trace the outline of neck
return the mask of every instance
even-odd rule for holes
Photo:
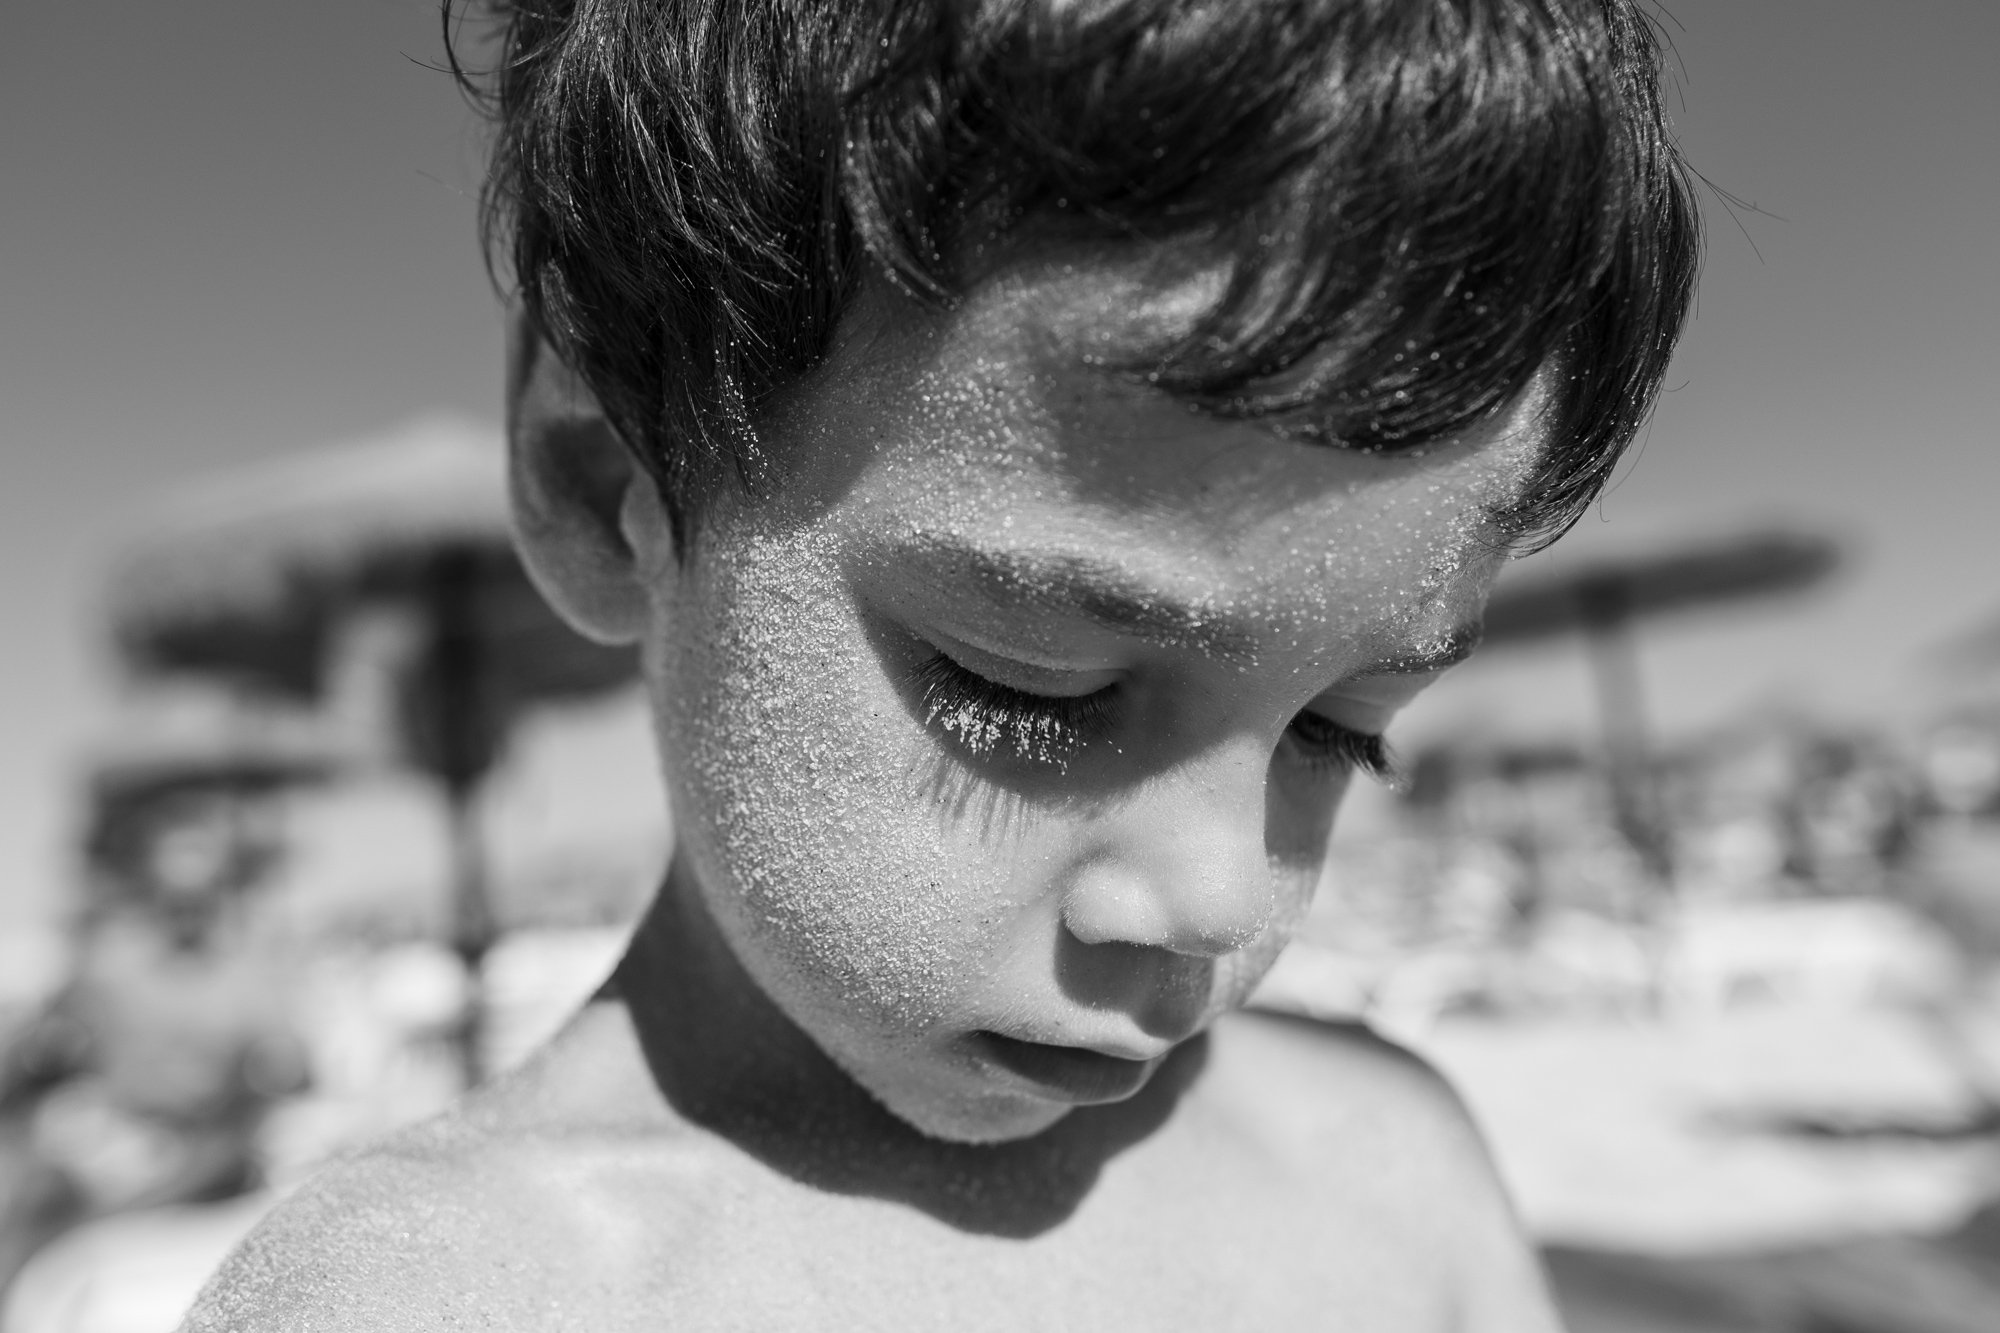
[[[798,1028],[750,978],[716,927],[683,863],[677,859],[614,977],[617,991],[627,1004],[658,1087],[683,1117],[732,1138],[824,1132],[829,1126],[858,1130],[887,1115]]]
[[[898,1200],[963,1230],[1012,1235],[1036,1234],[1066,1217],[1083,1201],[1109,1159],[1162,1125],[1203,1062],[1204,1046],[1199,1038],[1174,1053],[1139,1094],[1123,1103],[1077,1109],[1042,1134],[1010,1143],[972,1146],[928,1139],[896,1118],[852,1080],[758,988],[716,928],[684,863],[678,858],[613,981],[626,1004],[655,1086],[680,1117],[730,1142],[764,1164],[814,1189]]]

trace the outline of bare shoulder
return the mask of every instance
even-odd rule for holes
[[[493,1136],[449,1116],[330,1165],[266,1218],[209,1282],[183,1328],[189,1333],[256,1330],[392,1330],[467,1325],[557,1328],[570,1326],[547,1302],[557,1275],[568,1284],[618,1251],[614,1215],[591,1215],[595,1186],[588,1157],[572,1147]]]
[[[603,1330],[640,1273],[654,1286],[642,1295],[656,1304],[676,1275],[700,1266],[704,1212],[729,1195],[726,1164],[697,1137],[652,1124],[578,1114],[550,1094],[567,1070],[558,1058],[431,1121],[361,1150],[323,1169],[261,1223],[208,1283],[184,1326],[184,1333],[290,1330],[336,1333],[470,1327]],[[600,1082],[586,1085],[582,1097],[606,1091]],[[589,1293],[595,1303],[580,1309],[579,1293]]]
[[[1558,1330],[1538,1261],[1472,1114],[1448,1079],[1425,1059],[1360,1024],[1336,1024],[1247,1010],[1217,1025],[1212,1071],[1235,1120],[1323,1196],[1348,1200],[1369,1225],[1401,1231],[1406,1244],[1452,1256],[1460,1297],[1462,1330]]]
[[[1433,1150],[1451,1149],[1454,1160],[1468,1154],[1478,1164],[1487,1156],[1470,1113],[1450,1081],[1423,1057],[1361,1023],[1334,1023],[1250,1009],[1229,1015],[1216,1029],[1215,1056],[1217,1071],[1231,1087],[1251,1097],[1274,1128],[1317,1137],[1337,1122],[1342,1131],[1404,1140]],[[1456,1160],[1460,1168],[1474,1163]]]
[[[460,1239],[436,1212],[457,1188],[461,1174],[451,1152],[434,1142],[436,1132],[428,1128],[356,1154],[321,1171],[259,1224],[208,1282],[183,1326],[184,1331],[353,1329],[370,1324],[390,1330],[413,1322],[407,1305],[410,1289],[422,1284],[421,1271],[449,1268],[448,1256]]]
[[[1485,1143],[1462,1099],[1444,1076],[1423,1058],[1359,1024],[1335,1024],[1247,1010],[1216,1025],[1204,1087],[1236,1129],[1288,1164],[1297,1179],[1316,1181],[1380,1219],[1406,1216],[1411,1226],[1431,1230],[1462,1225],[1481,1215],[1511,1215]]]

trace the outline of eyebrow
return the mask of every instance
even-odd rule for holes
[[[891,559],[914,559],[987,591],[1036,608],[1077,615],[1113,632],[1171,648],[1192,648],[1222,662],[1249,663],[1255,659],[1258,635],[1202,608],[1198,598],[1176,599],[1115,562],[1068,553],[986,547],[972,544],[952,534],[920,533],[888,550]],[[1357,679],[1441,671],[1468,658],[1480,642],[1482,627],[1475,622],[1452,629],[1423,646],[1371,664],[1352,674]]]
[[[977,546],[949,533],[920,533],[885,553],[893,560],[913,559],[1001,600],[1080,617],[1107,630],[1161,646],[1194,649],[1220,660],[1247,662],[1255,657],[1256,636],[1203,610],[1197,598],[1174,598],[1116,562],[1064,552]]]

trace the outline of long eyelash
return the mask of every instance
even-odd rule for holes
[[[1382,735],[1362,733],[1310,712],[1301,712],[1292,722],[1290,732],[1310,765],[1328,769],[1354,769],[1392,787],[1401,786],[1403,776],[1399,763]]]
[[[911,675],[922,704],[925,724],[942,730],[976,758],[987,759],[1005,754],[1014,758],[1044,764],[1064,773],[1087,741],[1102,732],[1109,720],[1113,686],[1077,697],[1041,696],[1010,688],[972,672],[941,653],[917,666]]]

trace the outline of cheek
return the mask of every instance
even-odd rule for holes
[[[950,1016],[954,997],[981,962],[981,929],[1000,893],[983,880],[992,864],[950,853],[946,831],[920,788],[929,746],[895,699],[852,613],[842,581],[808,536],[787,535],[737,540],[700,556],[709,562],[677,624],[658,704],[687,856],[712,912],[753,976],[800,1021],[835,1010],[875,1027],[911,1034]]]
[[[1301,770],[1283,755],[1274,757],[1265,788],[1265,844],[1275,874],[1287,880],[1298,875],[1315,878],[1323,862],[1337,811],[1353,779],[1352,773],[1342,772],[1329,776]]]

